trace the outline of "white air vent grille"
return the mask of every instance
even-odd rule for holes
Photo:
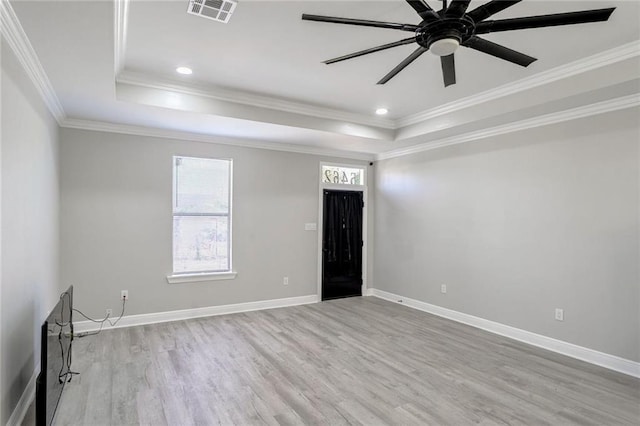
[[[225,23],[227,23],[235,9],[237,2],[233,0],[190,0],[187,13],[203,17],[209,19]]]

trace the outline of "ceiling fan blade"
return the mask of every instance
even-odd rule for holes
[[[445,13],[446,17],[452,17],[459,18],[463,16],[467,9],[471,0],[453,0],[447,9]]]
[[[454,58],[454,54],[446,56],[441,56],[441,63],[443,75],[444,83],[445,87],[456,83],[455,64]]]
[[[518,30],[532,28],[567,25],[606,21],[616,8],[607,8],[601,9],[536,16],[507,19],[481,22],[476,27],[476,33],[479,34],[502,31]]]
[[[514,0],[510,1],[502,0],[493,0],[467,13],[467,16],[471,17],[473,21],[477,23],[495,14],[516,4],[522,0]]]
[[[462,45],[510,62],[526,67],[537,59],[489,41],[475,36],[473,36],[463,43]]]
[[[396,75],[410,64],[421,55],[428,50],[427,48],[420,46],[410,55],[397,66],[381,79],[377,84],[384,84],[394,77]]]
[[[414,43],[415,41],[415,36],[410,38],[404,39],[399,41],[367,49],[350,54],[324,61],[325,64],[330,64],[354,58],[368,54],[399,46]]]
[[[422,19],[428,21],[432,21],[440,19],[439,15],[423,0],[416,0],[418,1],[410,0],[406,0],[409,5],[419,14]]]
[[[322,22],[343,24],[363,26],[392,29],[414,32],[420,27],[417,25],[405,24],[366,20],[325,16],[304,14],[302,16],[302,20],[315,21]]]

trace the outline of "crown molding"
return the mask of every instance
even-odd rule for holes
[[[328,119],[350,122],[395,130],[440,116],[515,94],[626,60],[640,55],[640,39],[623,45],[537,74],[493,89],[395,120],[372,117],[281,99],[219,87],[212,87],[208,85],[186,84],[158,76],[122,70],[118,75],[116,82],[156,89],[166,90],[235,103]],[[124,3],[118,8],[120,19],[116,30],[117,52],[116,63],[124,64],[124,45],[126,37],[126,4],[129,0],[117,0],[117,4]]]
[[[127,33],[129,0],[114,0],[114,59],[115,75],[116,77],[123,71],[126,52],[126,43]]]
[[[376,155],[376,160],[383,160],[431,150],[447,146],[460,144],[514,132],[586,117],[633,107],[640,106],[640,94],[636,94],[631,95],[553,113],[494,127],[429,142],[401,149],[390,151]]]
[[[3,0],[0,3],[0,31],[39,93],[48,109],[59,124],[64,121],[66,115],[62,106],[38,58],[36,53],[19,21],[10,3]]]
[[[177,83],[169,79],[158,76],[132,72],[125,70],[126,48],[129,5],[129,0],[114,0],[114,59],[116,83],[122,83],[155,89],[165,90],[251,106],[321,118],[348,122],[394,130],[397,128],[394,120],[341,111],[335,109],[310,105],[305,103],[275,98],[263,95],[207,85]]]
[[[67,118],[61,103],[10,3],[4,0],[0,4],[0,31],[34,85],[50,112],[61,127],[150,136],[300,153],[333,156],[361,160],[386,159],[526,129],[631,107],[639,105],[637,94],[491,128],[378,154],[345,151],[281,143],[267,143],[262,141],[225,138],[185,132]],[[530,89],[636,57],[640,56],[640,39],[610,50],[551,69],[533,76],[416,114],[404,117],[395,121],[335,110],[282,99],[274,99],[267,96],[249,93],[241,93],[230,89],[180,85],[175,82],[158,78],[149,80],[147,75],[133,73],[123,69],[126,49],[127,23],[129,0],[114,0],[114,58],[117,81],[152,88],[168,90],[230,102],[316,117],[374,126],[393,130]]]
[[[130,135],[153,137],[186,141],[210,143],[249,148],[325,156],[370,161],[374,160],[374,154],[330,149],[291,144],[244,139],[223,137],[179,131],[123,124],[112,123],[79,119],[66,118],[59,126],[66,128],[106,132]]]
[[[443,115],[453,113],[457,111],[521,92],[550,83],[619,62],[635,57],[640,56],[640,39],[582,59],[577,60],[514,82],[510,83],[461,99],[421,112],[401,118],[396,121],[396,129],[419,123]]]
[[[125,65],[129,4],[129,0],[114,0],[114,59],[116,82],[129,84],[156,89],[166,90],[236,103],[316,117],[343,121],[395,130],[395,124],[393,120],[350,113],[329,108],[313,106],[303,103],[274,98],[267,96],[216,87],[191,84],[190,85],[180,84],[162,77],[128,71],[124,69]]]
[[[394,120],[373,117],[342,111],[324,107],[314,106],[308,104],[225,88],[205,85],[178,83],[172,80],[158,76],[124,70],[118,76],[115,82],[125,84],[186,94],[239,104],[321,118],[354,123],[388,129],[395,129]]]
[[[336,110],[331,108],[311,105],[299,102],[209,85],[180,83],[165,77],[133,72],[125,70],[125,63],[129,0],[114,0],[114,55],[116,82],[155,89],[165,90],[214,99],[227,102],[333,120],[348,122],[394,130],[423,122],[436,117],[448,114],[548,84],[625,60],[640,55],[640,39],[609,50],[553,68],[523,79],[430,109],[393,120]]]

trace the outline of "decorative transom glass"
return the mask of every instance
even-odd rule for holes
[[[331,165],[322,165],[322,182],[330,184],[355,185],[364,185],[364,169],[353,167],[347,167]]]

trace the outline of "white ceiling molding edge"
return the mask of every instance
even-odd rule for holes
[[[382,153],[375,156],[375,160],[384,160],[431,150],[447,146],[471,142],[491,137],[533,128],[553,124],[624,109],[640,106],[640,93],[631,95],[557,112],[498,126],[451,137],[405,148]]]
[[[0,4],[0,31],[38,91],[48,109],[61,127],[74,128],[117,133],[232,145],[253,148],[365,160],[380,160],[387,159],[498,135],[636,106],[640,105],[640,98],[636,94],[490,128],[441,139],[406,148],[375,154],[302,146],[283,143],[227,138],[185,132],[68,118],[35,51],[9,2],[2,0]],[[469,97],[396,121],[404,126],[407,119],[423,114],[417,122],[475,105],[574,75],[628,59],[640,56],[640,39],[632,42],[513,83]],[[124,60],[127,8],[128,0],[116,0],[114,22],[116,39],[114,49],[116,56]],[[116,58],[116,66],[124,64]],[[394,130],[393,120],[387,120]]]
[[[64,110],[54,90],[52,85],[41,64],[35,51],[21,25],[12,7],[8,1],[1,0],[0,3],[0,30],[9,45],[34,85],[41,96],[43,101],[59,125],[66,117]]]
[[[554,124],[619,110],[640,106],[640,94],[631,95],[592,104],[503,125],[451,137],[401,149],[375,154],[326,149],[321,148],[253,140],[228,138],[147,127],[67,118],[61,123],[61,127],[67,128],[171,139],[186,141],[202,142],[278,151],[370,161],[374,160],[379,161],[436,149],[452,145],[461,144],[542,126]]]
[[[419,123],[438,116],[451,113],[497,99],[560,80],[569,77],[629,59],[640,55],[640,40],[636,40],[612,49],[539,73],[499,87],[415,114],[396,120],[396,127],[400,128],[410,125]]]
[[[526,78],[424,111],[394,120],[354,113],[282,99],[277,99],[264,95],[237,91],[220,87],[214,88],[202,85],[186,85],[163,77],[131,72],[124,69],[128,7],[129,0],[115,0],[115,46],[116,82],[161,90],[165,90],[245,105],[333,120],[343,121],[393,130],[397,130],[441,116],[528,90],[623,61],[627,59],[640,56],[640,39],[620,46],[540,73]]]
[[[117,83],[127,84],[137,86],[186,94],[249,106],[262,108],[326,119],[342,121],[394,130],[396,128],[393,120],[368,116],[321,107],[313,106],[303,103],[274,98],[264,95],[253,94],[219,87],[205,87],[192,84],[185,84],[177,83],[173,80],[165,79],[159,76],[155,76],[123,70],[116,79]]]
[[[395,130],[395,124],[393,120],[336,110],[331,108],[316,107],[303,103],[273,98],[268,96],[248,93],[223,88],[199,87],[192,85],[178,84],[174,81],[163,79],[158,76],[151,76],[125,71],[124,66],[126,54],[126,44],[129,0],[115,0],[114,5],[115,20],[114,25],[115,51],[116,83],[123,83],[163,90],[168,90],[230,102],[316,117],[344,121]]]
[[[126,54],[126,43],[128,19],[128,12],[129,0],[114,0],[114,54],[115,74],[116,78],[124,68],[124,62]]]
[[[123,70],[116,79],[117,83],[127,84],[161,90],[165,90],[245,105],[333,120],[337,120],[395,130],[478,105],[528,90],[623,61],[640,55],[640,39],[629,43],[540,73],[502,86],[415,114],[395,120],[386,119],[345,112],[329,108],[317,107],[302,103],[273,98],[263,95],[253,94],[222,88],[213,88],[209,86],[184,84],[165,78]]]
[[[283,143],[231,138],[155,128],[140,126],[67,118],[59,126],[66,128],[114,133],[139,136],[145,136],[186,141],[210,143],[250,148],[332,157],[371,161],[375,159],[373,154],[302,146]]]

